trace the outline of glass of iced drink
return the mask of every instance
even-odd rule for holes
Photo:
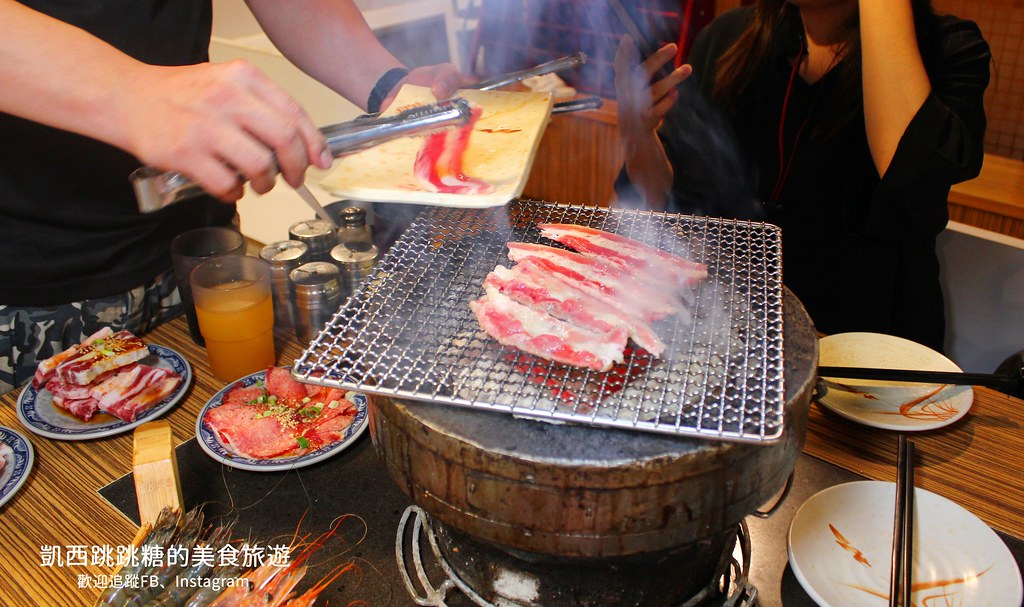
[[[190,280],[200,329],[205,341],[212,373],[219,379],[228,382],[274,365],[276,360],[273,335],[274,317],[269,267],[261,258],[239,255],[231,255],[212,258],[200,264],[192,271]]]
[[[191,230],[177,236],[171,243],[170,252],[178,288],[188,323],[191,338],[197,345],[204,345],[196,316],[194,301],[190,287],[190,274],[200,264],[209,259],[223,255],[244,255],[246,251],[246,241],[242,234],[234,229],[226,227],[205,227]]]

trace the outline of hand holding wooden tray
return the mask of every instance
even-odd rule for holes
[[[478,208],[500,206],[522,194],[542,135],[550,119],[552,100],[550,93],[528,92],[485,91],[465,89],[457,93],[472,105],[482,108],[482,114],[475,124],[463,160],[464,173],[469,177],[485,181],[494,186],[493,191],[485,194],[460,194],[433,192],[413,174],[414,161],[425,139],[421,136],[401,138],[340,158],[334,171],[320,183],[331,194],[343,199]],[[428,87],[405,85],[384,115],[393,114],[414,106],[436,102]]]

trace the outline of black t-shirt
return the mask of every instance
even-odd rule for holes
[[[718,60],[749,24],[754,9],[740,8],[722,15],[700,33],[689,58],[695,74],[684,86],[681,98],[659,132],[675,172],[670,211],[767,220],[782,227],[784,283],[802,300],[818,329],[825,332],[870,331],[899,335],[942,350],[945,317],[934,238],[948,222],[947,197],[951,184],[976,176],[982,163],[985,123],[983,95],[989,79],[990,51],[975,24],[947,16],[929,19],[919,32],[919,46],[933,89],[904,134],[884,179],[880,179],[870,156],[861,102],[854,117],[836,132],[820,103],[837,92],[837,69],[811,85],[797,76],[790,88],[793,60],[800,42],[779,34],[763,69],[740,98],[742,110],[729,117],[709,99]],[[619,184],[620,197],[636,196],[624,177]],[[779,152],[779,125],[789,88],[782,138],[783,152]],[[776,202],[770,202],[781,173],[785,174]],[[832,128],[827,138],[814,134]]]
[[[128,176],[142,164],[136,158],[116,148],[91,139],[0,113],[0,296],[0,305],[47,306],[119,293],[143,283],[170,266],[168,247],[173,236],[192,227],[227,224],[234,215],[234,207],[206,198],[179,203],[154,214],[140,214]],[[153,65],[186,65],[207,61],[212,16],[210,0],[22,0],[23,4],[84,29],[130,55]]]

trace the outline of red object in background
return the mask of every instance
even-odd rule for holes
[[[587,54],[588,62],[576,70],[559,73],[560,77],[580,92],[610,98],[615,98],[613,60],[619,41],[625,31],[606,0],[548,0],[541,2],[526,0],[482,0],[477,30],[470,52],[471,64],[478,67],[477,77],[492,76],[529,67],[580,51]],[[715,16],[714,0],[626,0],[639,20],[638,24],[659,46],[673,42],[679,45],[675,65],[683,64],[698,32]]]

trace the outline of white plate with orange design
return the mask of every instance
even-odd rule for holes
[[[869,426],[896,431],[920,431],[940,428],[956,422],[967,414],[974,400],[973,388],[969,386],[836,378],[825,377],[826,392],[817,401],[844,418]],[[875,333],[856,332],[831,335],[821,338],[819,365],[824,366],[836,366],[957,372],[963,371],[955,363],[937,351],[915,342],[894,336]]]
[[[799,508],[791,524],[788,539],[789,562],[795,576],[813,600],[823,607],[886,607],[888,599],[895,493],[895,483],[864,481],[836,485],[814,495]],[[912,605],[955,605],[965,607],[1003,607],[1020,604],[1024,593],[1020,571],[1009,549],[996,533],[977,517],[952,501],[918,487],[915,491],[912,596]]]

